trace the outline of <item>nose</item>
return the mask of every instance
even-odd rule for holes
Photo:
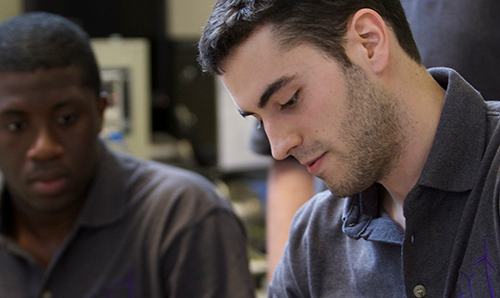
[[[62,145],[48,128],[40,128],[37,133],[36,137],[34,141],[30,147],[27,152],[27,156],[29,159],[41,161],[47,160],[51,160],[59,157],[63,154],[64,150]]]
[[[282,160],[286,158],[292,154],[293,150],[299,146],[301,142],[300,136],[290,127],[286,124],[282,123],[279,123],[279,121],[273,121],[268,124],[269,125],[265,124],[264,126],[271,148],[272,156],[277,160]]]

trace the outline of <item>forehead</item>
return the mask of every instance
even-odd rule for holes
[[[332,67],[337,72],[339,68],[333,58],[329,58],[310,44],[301,44],[291,48],[283,48],[277,40],[271,26],[264,26],[254,33],[244,42],[233,50],[223,61],[222,66],[224,70],[221,79],[240,110],[255,110],[258,106],[259,100],[271,84],[285,78],[292,78],[296,81],[303,81],[324,72],[332,72]]]
[[[263,27],[255,32],[240,45],[234,48],[230,53],[222,62],[222,67],[224,71],[221,77],[224,84],[233,97],[240,98],[242,94],[240,91],[246,90],[256,94],[262,91],[262,86],[271,78],[276,76],[282,70],[278,70],[275,65],[284,64],[278,60],[280,51],[277,44],[273,41],[272,32],[268,27]]]
[[[0,103],[4,104],[8,102],[17,102],[38,99],[38,102],[51,101],[65,97],[84,98],[88,97],[91,89],[84,84],[81,71],[78,67],[70,66],[71,67],[55,68],[46,70],[40,69],[33,72],[0,72]]]

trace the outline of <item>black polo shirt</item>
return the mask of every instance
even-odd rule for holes
[[[185,170],[123,154],[114,153],[102,147],[102,157],[97,176],[88,194],[85,205],[72,231],[51,261],[47,269],[42,267],[34,257],[17,245],[16,241],[5,233],[10,210],[7,197],[3,196],[0,207],[0,298],[78,298],[139,297],[143,298],[164,297],[222,297],[231,298],[238,297],[253,298],[253,281],[248,268],[247,249],[244,228],[232,210],[229,202],[218,195],[214,185],[202,176]]]

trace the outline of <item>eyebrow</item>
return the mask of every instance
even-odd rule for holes
[[[7,108],[3,110],[0,110],[0,115],[7,115],[5,116],[14,115],[20,115],[27,114],[27,112],[22,108],[12,107],[14,108]],[[62,108],[66,106],[69,106],[77,102],[78,101],[72,100],[66,100],[56,104],[52,109],[52,110],[56,110]]]
[[[0,112],[0,116],[5,116],[22,115],[26,113],[20,110],[12,109],[6,109],[1,111]]]
[[[260,98],[258,105],[259,109],[265,108],[269,101],[272,96],[287,85],[296,78],[296,74],[291,76],[284,76],[276,80],[272,83],[268,85],[268,86]],[[245,112],[239,109],[239,113],[244,117],[251,115],[255,114],[254,113],[250,112]]]
[[[55,110],[78,103],[78,100],[73,99],[70,99],[63,101],[56,104],[53,108]]]

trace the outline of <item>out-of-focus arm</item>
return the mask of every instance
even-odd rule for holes
[[[268,176],[266,214],[266,240],[268,259],[268,270],[267,278],[269,282],[280,259],[285,245],[288,238],[290,224],[296,211],[308,200],[313,196],[313,177],[306,169],[306,168],[293,158],[291,157],[281,161],[274,161],[270,168]]]

